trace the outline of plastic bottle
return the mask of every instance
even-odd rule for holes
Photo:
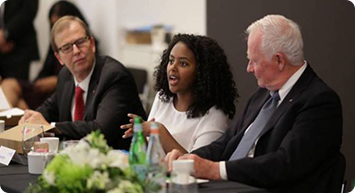
[[[156,192],[161,193],[166,192],[165,180],[166,178],[166,166],[164,162],[165,154],[160,141],[158,124],[156,122],[152,122],[150,125],[150,135],[148,147],[147,152],[147,157],[146,162],[148,167],[147,180],[147,187],[148,192]]]

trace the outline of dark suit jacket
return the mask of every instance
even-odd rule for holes
[[[14,41],[14,49],[10,53],[4,54],[0,53],[0,74],[4,77],[14,77],[26,80],[28,79],[29,69],[29,63],[33,60],[39,60],[39,52],[37,42],[36,32],[34,27],[33,22],[37,13],[38,7],[38,0],[9,0],[5,2],[5,7],[4,18],[5,28],[2,28],[8,32],[7,41]]]
[[[96,64],[90,82],[85,107],[84,120],[72,122],[71,111],[71,105],[74,92],[74,80],[72,75],[68,68],[63,67],[59,76],[56,92],[39,107],[37,111],[41,112],[48,122],[56,122],[56,128],[62,132],[62,137],[69,139],[79,139],[85,136],[92,131],[99,129],[104,135],[109,145],[117,149],[128,149],[130,144],[130,139],[122,139],[124,131],[120,129],[120,125],[129,123],[128,113],[134,113],[146,118],[145,112],[142,106],[133,77],[130,73],[122,64],[110,57],[96,57]]]
[[[220,161],[225,160],[228,179],[251,185],[270,189],[279,192],[329,192],[328,180],[331,174],[331,169],[337,160],[339,154],[342,138],[342,112],[340,100],[336,93],[323,82],[313,71],[309,65],[305,71],[279,106],[272,116],[266,126],[266,130],[258,140],[255,151],[254,158],[245,158],[233,161],[228,161],[230,157],[238,145],[247,127],[253,122],[264,103],[270,96],[268,90],[260,88],[252,95],[248,102],[244,112],[238,120],[233,123],[230,129],[216,141],[209,145],[192,152],[202,157],[215,161]]]

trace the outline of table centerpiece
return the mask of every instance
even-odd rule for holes
[[[26,192],[37,193],[47,192],[70,193],[77,193],[81,192],[90,193],[144,193],[144,183],[139,180],[136,175],[129,166],[128,155],[126,152],[118,150],[114,150],[108,146],[103,134],[98,131],[95,131],[79,141],[79,143],[74,146],[70,146],[60,151],[46,167],[43,173],[34,184],[30,184]]]

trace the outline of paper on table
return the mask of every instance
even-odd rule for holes
[[[20,116],[24,115],[24,111],[18,108],[13,108],[0,112],[0,117],[4,117],[11,118],[13,116]]]
[[[0,110],[6,110],[11,108],[11,107],[6,98],[4,94],[2,89],[0,87]]]
[[[197,182],[198,184],[203,183],[209,182],[209,180],[205,179],[197,179]]]
[[[4,147],[5,146],[0,146],[0,163],[5,165],[8,166],[10,162],[16,151],[10,148]]]
[[[196,183],[200,184],[201,183],[206,183],[210,181],[206,179],[198,179],[197,178]],[[170,183],[170,178],[168,179],[166,179],[166,183]]]

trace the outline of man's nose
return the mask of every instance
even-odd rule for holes
[[[253,73],[254,69],[253,68],[253,64],[252,66],[251,61],[249,61],[247,67],[247,69],[246,69],[248,73]]]
[[[71,45],[73,46],[73,53],[74,55],[80,52],[80,50],[76,45],[76,44]]]

